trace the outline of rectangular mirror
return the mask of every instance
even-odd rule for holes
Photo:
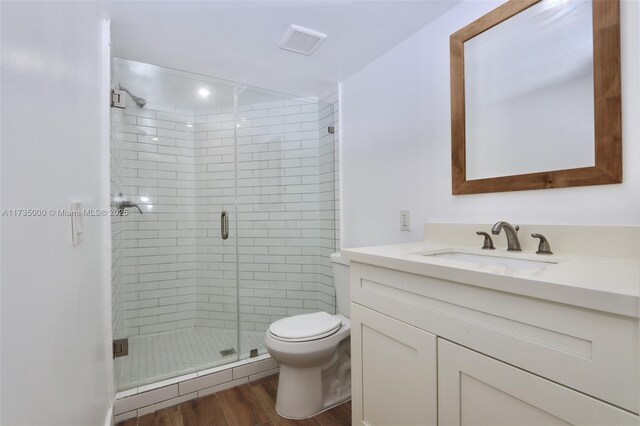
[[[621,136],[619,26],[619,5],[617,0],[589,1],[549,0],[511,0],[451,36],[452,138],[453,194],[461,194],[615,183],[621,182]]]

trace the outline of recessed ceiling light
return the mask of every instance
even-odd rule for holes
[[[198,91],[198,93],[201,97],[206,99],[207,98],[210,96],[211,92],[206,88],[200,88]]]
[[[144,197],[140,197],[140,201],[144,202],[148,202],[149,201],[149,197],[143,196]]]
[[[192,123],[186,123],[186,127],[191,127],[189,128],[193,127],[193,124]]]
[[[160,140],[156,137],[152,138],[153,141],[157,141]]]

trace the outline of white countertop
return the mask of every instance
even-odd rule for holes
[[[489,251],[467,246],[442,243],[421,242],[348,249],[343,249],[341,254],[352,262],[363,263],[492,289],[636,318],[640,318],[640,259],[613,258],[567,254],[540,255],[530,252],[509,252],[499,249]],[[514,269],[510,267],[469,262],[422,255],[429,252],[458,251],[467,253],[551,262],[540,269]]]

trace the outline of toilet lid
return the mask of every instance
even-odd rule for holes
[[[324,337],[340,328],[341,320],[338,316],[334,316],[324,312],[318,312],[314,313],[297,315],[281,319],[274,322],[269,329],[272,335],[282,339],[292,340],[307,339],[320,336]]]

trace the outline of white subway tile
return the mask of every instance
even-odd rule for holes
[[[178,395],[178,385],[174,384],[166,387],[161,388],[115,401],[114,406],[114,415],[121,414],[142,407],[147,406],[179,396]]]
[[[224,383],[232,380],[233,376],[232,369],[226,369],[226,370],[206,375],[200,375],[196,378],[180,383],[179,385],[180,395],[197,391]]]
[[[242,385],[248,383],[248,377],[244,377],[236,380],[231,381],[215,386],[198,391],[198,397],[203,397],[215,393],[231,388]]]
[[[152,413],[161,409],[177,405],[186,401],[197,398],[197,393],[192,393],[158,403],[147,407],[143,407],[138,410],[138,416],[143,416]]]

